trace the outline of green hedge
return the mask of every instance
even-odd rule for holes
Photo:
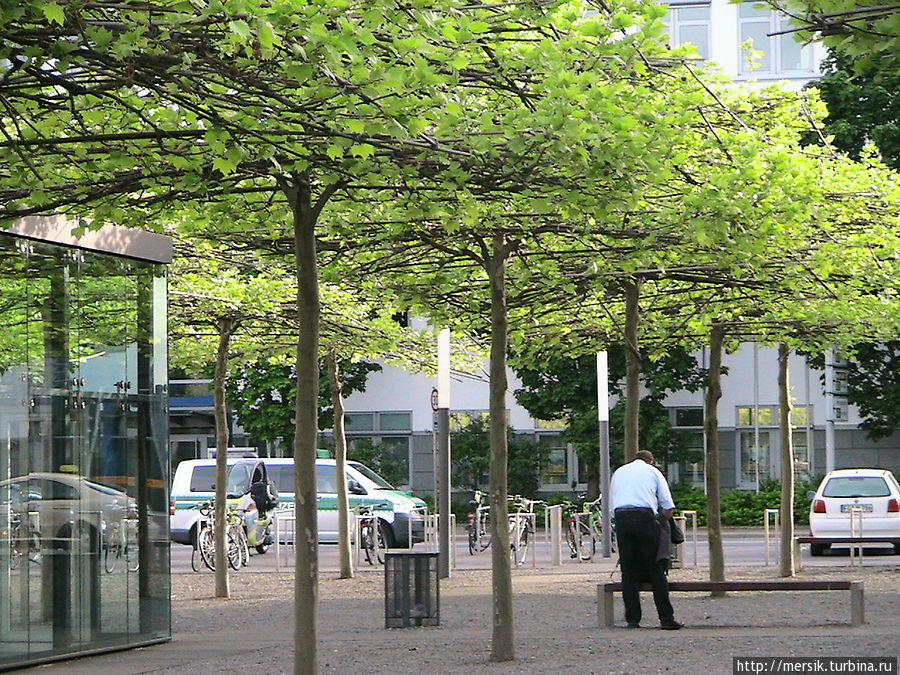
[[[723,526],[763,526],[765,509],[779,509],[781,500],[781,487],[778,481],[766,481],[760,485],[759,491],[734,490],[723,492],[721,498],[721,517]],[[683,484],[677,484],[672,487],[673,497],[678,510],[696,510],[698,515],[698,524],[706,525],[707,501],[703,490]],[[810,480],[796,483],[794,493],[794,523],[800,525],[808,524],[810,501],[806,494],[818,486],[821,478],[815,478]]]

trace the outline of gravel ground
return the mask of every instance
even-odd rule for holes
[[[384,629],[384,574],[365,570],[349,581],[332,574],[321,574],[319,586],[319,672],[341,674],[368,672],[400,674],[619,673],[732,674],[732,657],[835,656],[897,656],[900,651],[900,567],[847,567],[806,569],[797,575],[802,579],[864,579],[867,625],[851,628],[848,592],[742,592],[715,599],[701,593],[672,593],[677,618],[687,626],[679,632],[659,631],[650,593],[643,594],[644,629],[624,630],[622,602],[617,598],[616,629],[597,628],[596,583],[619,579],[608,561],[565,568],[514,571],[516,659],[508,663],[490,663],[491,608],[490,571],[455,572],[450,579],[441,580],[441,626],[428,628]],[[215,599],[213,579],[209,574],[173,575],[173,639],[170,643],[45,666],[40,671],[58,670],[66,675],[151,673],[194,674],[247,673],[266,675],[293,672],[293,581],[288,574],[248,573],[231,575],[232,599]],[[777,579],[774,567],[728,568],[727,579]],[[706,569],[676,569],[669,574],[672,580],[706,579]]]

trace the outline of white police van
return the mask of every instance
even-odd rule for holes
[[[424,540],[424,527],[427,510],[424,501],[396,489],[371,469],[353,460],[347,462],[346,474],[351,508],[362,505],[374,505],[383,525],[388,545],[402,547]],[[194,545],[199,517],[198,505],[215,497],[215,459],[195,459],[181,461],[176,467],[171,489],[170,528],[172,541]],[[317,504],[318,508],[318,537],[320,543],[336,543],[338,539],[337,483],[335,459],[316,459]],[[290,509],[294,507],[294,458],[260,458],[277,490],[279,499],[278,509]],[[228,467],[246,459],[227,457]]]

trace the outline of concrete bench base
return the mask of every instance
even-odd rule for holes
[[[832,591],[845,590],[850,592],[851,608],[850,619],[851,625],[858,626],[865,623],[864,606],[864,582],[860,581],[839,580],[835,581],[791,580],[773,580],[769,581],[670,581],[668,585],[670,592],[706,592],[771,591]],[[621,581],[598,584],[597,593],[599,626],[607,628],[614,626],[614,593],[622,590]],[[652,587],[649,583],[641,584],[641,591],[652,591]]]

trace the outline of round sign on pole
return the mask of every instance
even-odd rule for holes
[[[431,394],[431,405],[432,409],[436,412],[439,408],[439,402],[438,389],[433,387]]]

